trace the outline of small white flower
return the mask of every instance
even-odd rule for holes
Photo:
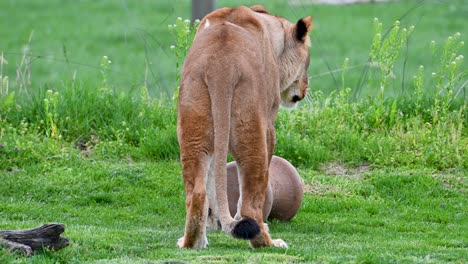
[[[176,46],[172,45],[171,44],[170,49],[175,49],[175,47]]]
[[[188,19],[184,20],[185,23],[189,23],[192,22]]]

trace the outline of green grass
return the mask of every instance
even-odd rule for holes
[[[0,253],[1,263],[120,263],[142,261],[183,260],[195,263],[208,262],[251,262],[255,263],[288,262],[320,262],[335,263],[352,262],[367,263],[398,262],[419,263],[462,262],[466,255],[467,224],[466,219],[466,178],[459,174],[442,174],[428,170],[387,170],[334,172],[328,168],[320,170],[300,169],[306,192],[300,211],[291,222],[270,221],[272,236],[284,238],[290,244],[290,249],[250,249],[246,242],[232,239],[219,232],[209,232],[210,249],[197,251],[175,249],[175,241],[183,234],[184,214],[183,188],[178,162],[137,162],[125,160],[82,158],[76,150],[66,157],[49,159],[37,164],[0,172],[1,214],[0,229],[30,228],[46,222],[62,222],[66,224],[65,236],[71,239],[72,243],[68,248],[55,252],[44,252],[30,258],[18,258],[8,253]],[[337,163],[332,166],[342,169]]]
[[[67,2],[53,0],[42,3],[27,1],[1,1],[0,6],[1,17],[8,17],[8,24],[15,27],[1,26],[2,43],[0,47],[9,63],[4,70],[6,75],[13,79],[24,47],[32,33],[32,39],[28,47],[33,57],[32,69],[32,90],[47,84],[51,88],[62,82],[71,80],[75,74],[79,80],[96,80],[100,78],[99,67],[102,56],[107,55],[112,61],[111,79],[122,89],[127,91],[144,83],[146,63],[151,63],[151,68],[147,80],[153,91],[173,90],[174,69],[169,48],[171,40],[166,27],[178,16],[188,17],[189,11],[189,1],[184,1],[174,7],[170,1],[124,1],[120,2],[110,1],[97,2],[93,1]]]
[[[246,242],[234,240],[219,232],[209,233],[210,249],[200,251],[178,250],[174,242],[183,234],[184,218],[184,195],[175,134],[175,109],[151,98],[115,96],[96,92],[92,86],[77,86],[83,94],[77,94],[70,90],[58,95],[57,106],[50,109],[53,122],[57,124],[57,135],[50,134],[51,126],[42,122],[50,116],[42,105],[20,108],[25,113],[6,110],[0,124],[1,141],[0,156],[0,229],[30,228],[46,222],[62,222],[67,226],[65,235],[73,241],[69,247],[57,252],[43,252],[31,258],[17,257],[6,252],[0,253],[1,262],[32,263],[142,263],[175,260],[196,263],[250,262],[257,263],[291,262],[360,263],[418,262],[422,263],[463,262],[466,257],[466,237],[468,230],[465,205],[467,201],[467,140],[463,112],[443,112],[442,123],[428,118],[429,125],[421,125],[423,114],[411,111],[391,123],[384,114],[382,122],[376,123],[373,101],[346,104],[346,95],[322,99],[311,106],[293,111],[281,111],[277,122],[278,136],[277,154],[286,158],[298,167],[304,182],[306,192],[300,211],[291,222],[270,221],[273,236],[286,239],[291,249],[250,249]],[[76,128],[85,117],[94,117],[91,127]],[[40,114],[29,121],[18,119],[16,115],[31,118],[35,109]],[[46,92],[37,102],[49,97],[53,103],[53,94]],[[93,104],[64,103],[72,99]],[[85,136],[77,137],[88,128],[92,128]],[[79,115],[67,120],[73,113]]]
[[[0,97],[0,230],[30,228],[49,222],[63,222],[72,245],[58,252],[41,252],[30,258],[16,256],[5,250],[0,250],[0,263],[166,263],[170,262],[211,263],[298,263],[465,263],[467,258],[468,221],[466,217],[468,161],[468,111],[466,97],[466,69],[457,55],[467,55],[467,46],[457,46],[465,39],[468,7],[465,1],[425,1],[401,20],[402,27],[417,26],[393,67],[394,79],[384,77],[379,69],[366,67],[375,34],[372,29],[375,16],[383,23],[383,34],[399,18],[421,1],[401,1],[390,3],[341,6],[290,6],[279,0],[269,1],[267,5],[271,12],[293,19],[310,14],[314,16],[315,30],[312,36],[311,91],[300,109],[280,111],[276,125],[278,142],[274,154],[284,157],[297,167],[304,182],[305,194],[301,209],[291,222],[268,221],[273,236],[282,238],[290,245],[289,249],[250,249],[245,241],[234,240],[219,232],[209,232],[210,248],[198,251],[177,249],[174,242],[184,233],[184,195],[176,133],[176,111],[174,98],[176,62],[183,59],[172,54],[169,48],[175,42],[167,27],[179,17],[189,17],[189,1],[81,1],[77,2],[52,0],[42,4],[29,1],[0,1],[0,17],[8,17],[8,23],[0,23],[1,49],[9,64],[2,64]],[[374,49],[381,64],[396,45],[384,45],[382,49]],[[25,66],[29,59],[22,59],[23,47],[33,30],[34,35],[29,45],[32,64]],[[349,60],[348,68],[331,76],[330,70],[340,69],[347,56]],[[234,5],[233,1],[217,1],[219,6]],[[431,51],[431,40],[436,40],[437,53]],[[18,69],[21,73],[18,82],[15,76]],[[242,1],[248,6],[254,1]],[[450,35],[452,44],[446,44]]]

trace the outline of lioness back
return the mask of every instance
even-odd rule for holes
[[[271,65],[274,60],[269,39],[262,24],[251,9],[244,7],[238,8],[224,8],[206,16],[200,25],[195,40],[185,61],[182,79],[182,86],[181,93],[189,92],[184,90],[193,89],[186,84],[187,78],[191,81],[195,78],[200,78],[207,83],[222,76],[223,79],[228,79],[232,82],[231,85],[213,87],[213,89],[221,89],[228,93],[241,78],[245,81],[251,82],[254,86],[256,82],[262,82],[268,86],[269,82],[267,79],[277,79],[277,71]],[[242,91],[243,96],[262,96],[255,88],[248,91]],[[262,95],[268,99],[268,95]],[[264,74],[258,75],[259,71]]]

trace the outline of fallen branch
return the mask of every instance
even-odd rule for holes
[[[63,224],[57,223],[49,223],[37,228],[24,230],[10,230],[0,231],[0,245],[3,245],[10,249],[14,252],[18,252],[28,256],[33,254],[35,251],[47,249],[54,250],[59,250],[69,245],[69,239],[59,236],[64,232],[65,228]]]

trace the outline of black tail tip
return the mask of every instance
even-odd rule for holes
[[[250,240],[256,237],[260,232],[260,227],[256,220],[248,218],[247,219],[243,219],[239,222],[236,225],[233,229],[231,235],[232,233],[233,238]]]

